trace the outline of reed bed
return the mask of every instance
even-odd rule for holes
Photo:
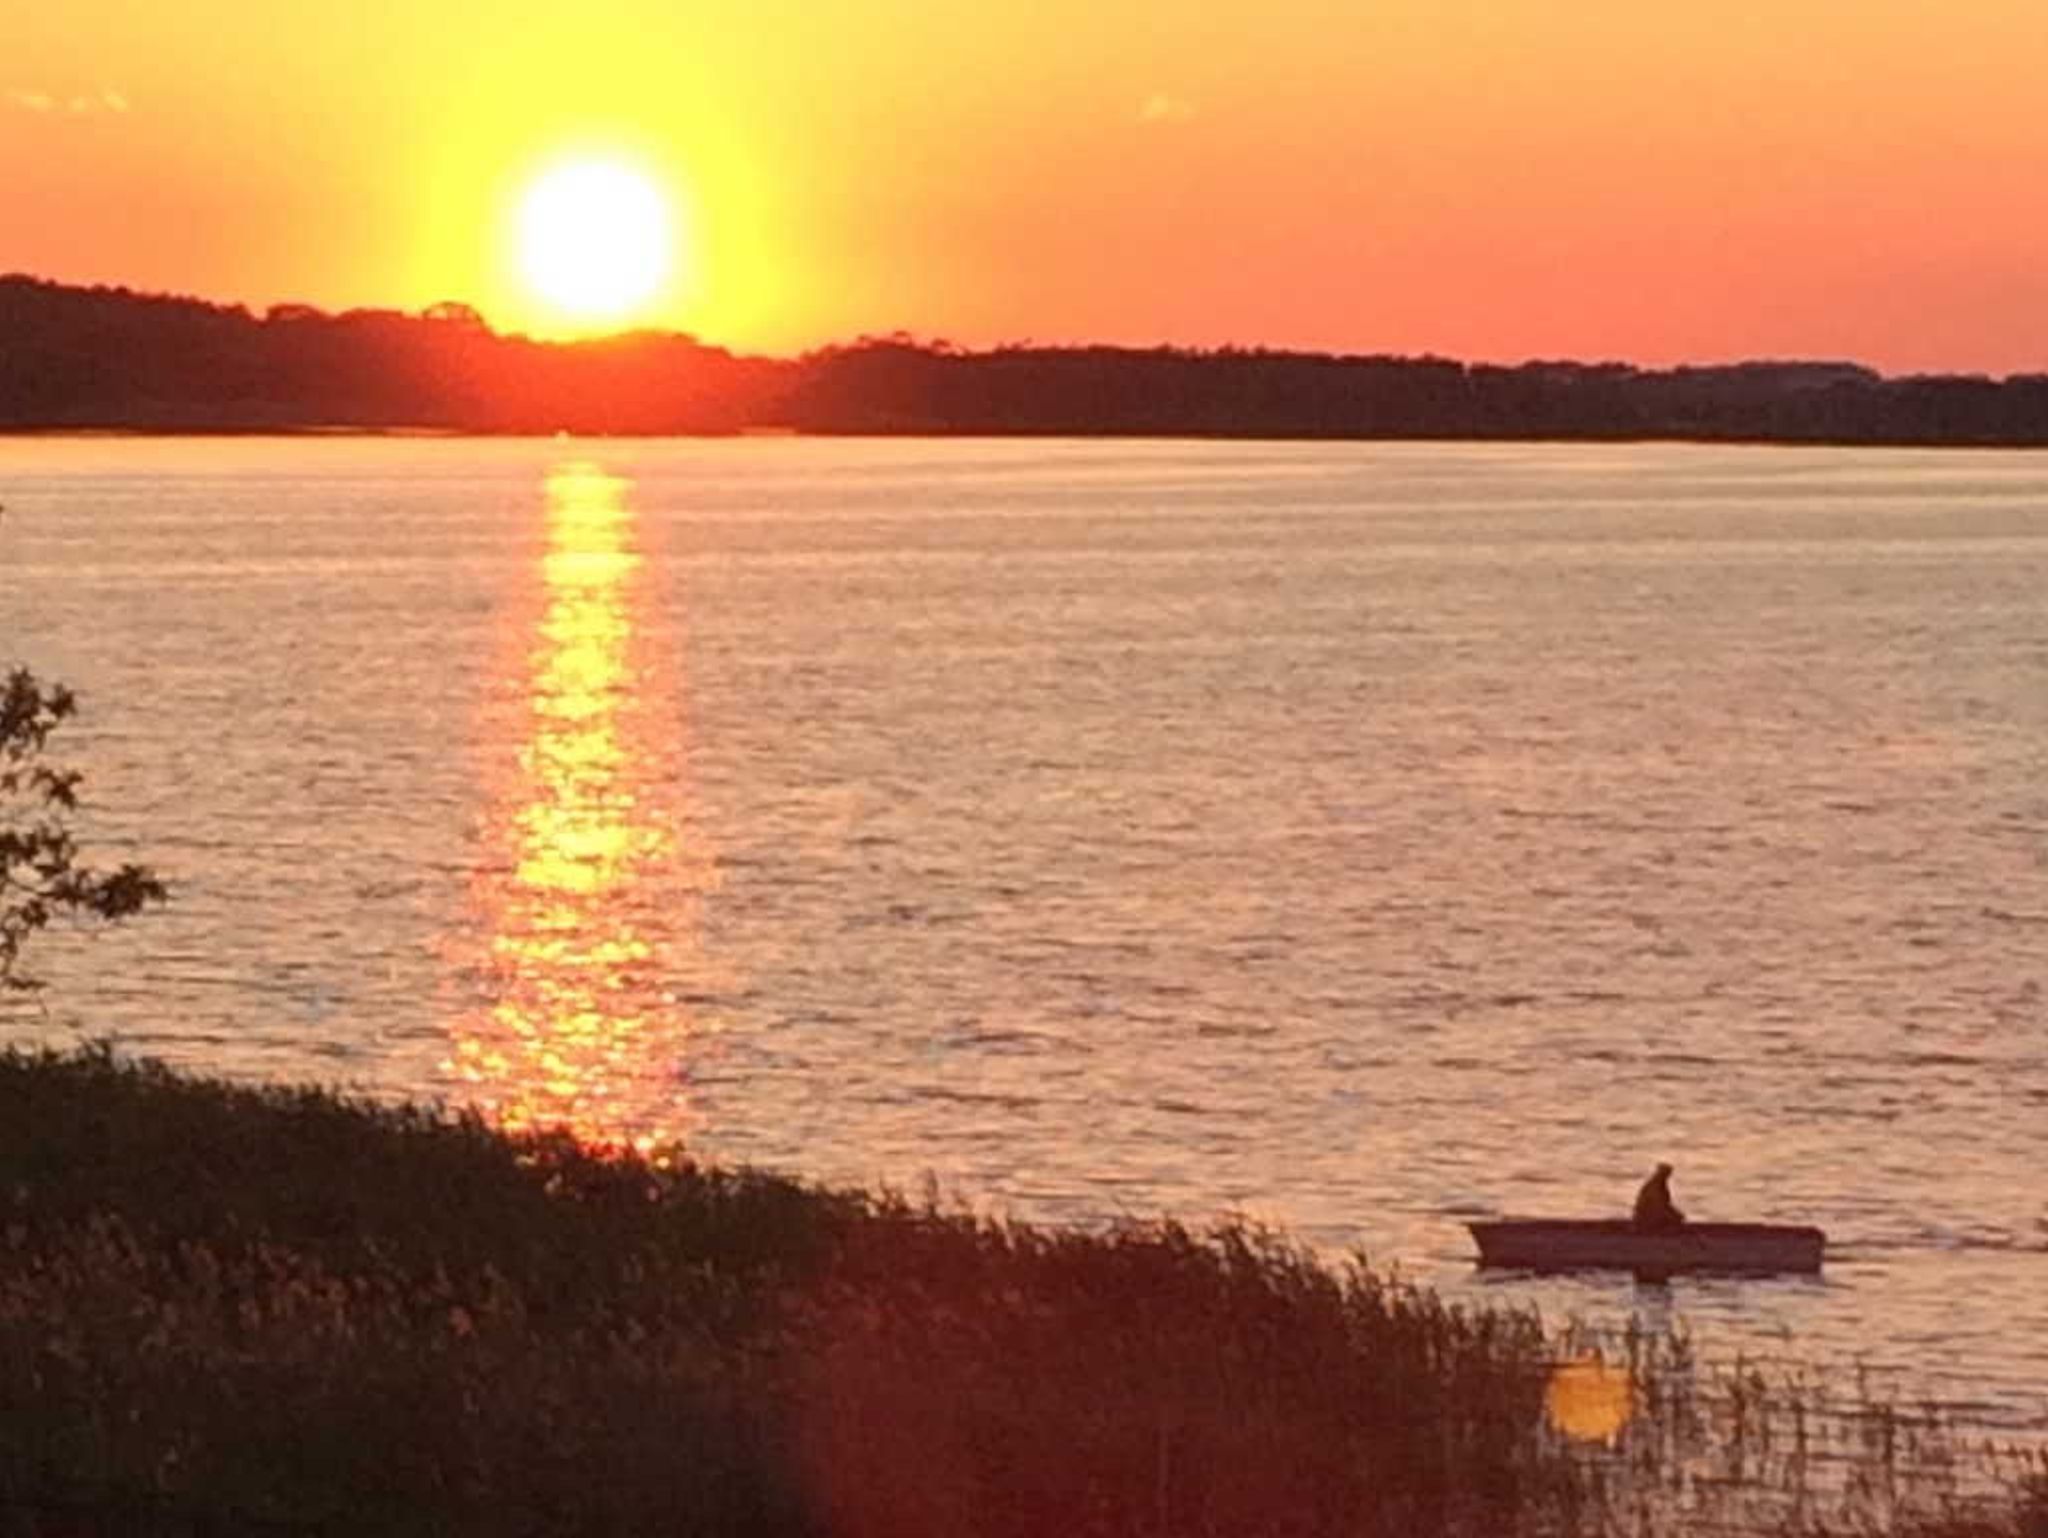
[[[555,1137],[507,1137],[465,1118],[300,1089],[255,1090],[181,1077],[99,1051],[0,1055],[0,1534],[693,1534],[895,1538],[1049,1535],[1488,1535],[1663,1532],[1890,1533],[1926,1538],[2048,1538],[2048,1485],[2032,1464],[2002,1470],[1991,1494],[1921,1482],[1947,1431],[1809,1414],[1793,1385],[1701,1373],[1679,1340],[1556,1336],[1528,1311],[1459,1308],[1353,1263],[1332,1266],[1258,1227],[1129,1224],[1099,1234],[1035,1229],[890,1196],[826,1191],[763,1175],[602,1156]],[[1625,1372],[1626,1420],[1611,1436],[1581,1441],[1546,1414],[1558,1366],[1600,1350]],[[1860,1424],[1863,1443],[1819,1428]]]
[[[1700,1363],[1684,1334],[1631,1327],[1621,1331],[1574,1328],[1558,1333],[1559,1361],[1583,1364],[1628,1386],[1627,1418],[1612,1434],[1577,1443],[1585,1480],[1576,1487],[1591,1508],[1576,1515],[1585,1530],[1608,1533],[1916,1535],[1920,1538],[2048,1538],[2048,1448],[2000,1440],[1996,1431],[1960,1421],[1938,1404],[1906,1402],[1858,1369],[1829,1373],[1799,1362]]]

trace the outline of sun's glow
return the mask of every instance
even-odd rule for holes
[[[659,293],[674,268],[676,239],[672,206],[651,178],[622,162],[581,158],[557,165],[540,175],[526,189],[519,203],[515,238],[521,274],[537,297],[575,321],[625,320]]]

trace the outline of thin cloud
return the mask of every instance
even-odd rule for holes
[[[125,94],[112,88],[103,88],[93,92],[61,97],[46,91],[14,87],[5,93],[5,104],[12,109],[41,114],[63,113],[74,116],[105,114],[126,114],[132,110],[132,104]]]
[[[1140,121],[1147,123],[1175,123],[1184,122],[1196,116],[1197,109],[1191,101],[1162,92],[1155,92],[1146,98],[1140,107],[1138,114]]]

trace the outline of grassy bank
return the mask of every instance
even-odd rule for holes
[[[1528,1313],[1459,1310],[1355,1266],[1338,1271],[1255,1229],[1133,1226],[1102,1234],[1042,1231],[756,1175],[597,1158],[560,1139],[507,1139],[471,1121],[366,1106],[315,1091],[234,1089],[90,1054],[0,1057],[0,1533],[224,1533],[887,1535],[1569,1533],[1655,1521],[1627,1492],[1693,1481],[1674,1472],[1720,1435],[1690,1380],[1664,1367],[1641,1374],[1646,1412],[1615,1447],[1591,1455],[1547,1427],[1543,1408],[1557,1345]],[[1948,1533],[2048,1533],[2041,1511],[2017,1502],[1942,1515]],[[1908,1502],[1870,1507],[1872,1527],[1931,1532]],[[1752,1521],[1813,1527],[1833,1517],[1772,1506]]]

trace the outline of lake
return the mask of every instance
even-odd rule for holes
[[[1242,1211],[1470,1299],[1535,1302],[1556,1318],[1678,1320],[1709,1350],[1861,1363],[2003,1429],[2048,1427],[2048,458],[2023,454],[1666,446],[1275,445],[1143,442],[230,440],[0,439],[0,653],[82,693],[70,739],[104,854],[147,859],[176,886],[173,906],[112,934],[51,937],[30,955],[52,988],[0,1022],[16,1042],[104,1037],[192,1070],[477,1104],[503,1123],[917,1191],[1056,1223]],[[1462,1221],[1481,1214],[1619,1215],[1658,1158],[1693,1217],[1820,1223],[1833,1243],[1822,1280],[1628,1282],[1480,1277]]]

